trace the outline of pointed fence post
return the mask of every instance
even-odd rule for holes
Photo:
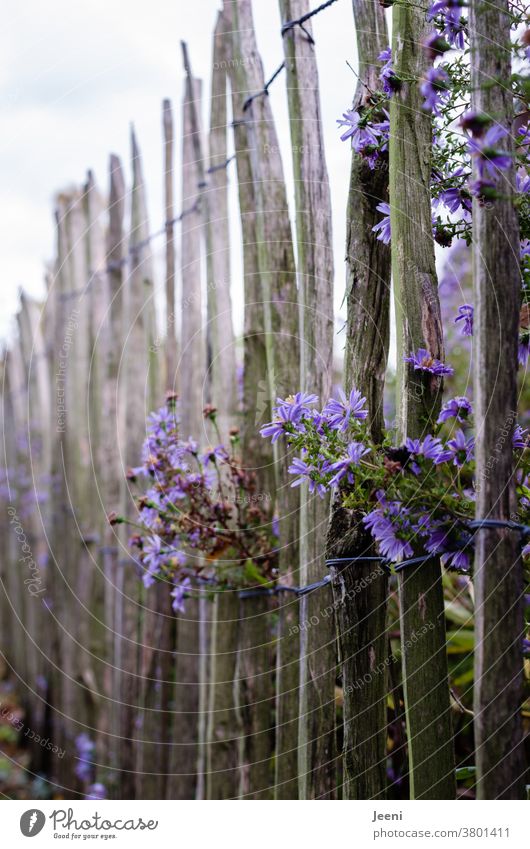
[[[432,232],[430,199],[432,119],[423,109],[419,82],[429,66],[423,45],[428,33],[426,0],[421,0],[414,5],[394,4],[393,9],[393,61],[396,74],[405,81],[401,90],[392,97],[390,111],[391,131],[389,151],[390,167],[391,245],[397,331],[398,438],[402,441],[407,437],[417,438],[431,431],[439,412],[442,392],[442,379],[431,374],[422,379],[412,366],[404,364],[403,358],[419,348],[426,348],[435,357],[443,360],[443,341]],[[419,566],[406,569],[399,573],[400,617],[411,795],[415,799],[449,799],[455,797],[454,751],[447,664],[443,591],[439,559],[433,559]]]
[[[53,735],[57,746],[66,752],[71,750],[71,741],[68,737],[69,725],[62,714],[67,713],[68,701],[64,696],[68,686],[64,677],[69,659],[65,651],[63,624],[66,620],[67,584],[65,578],[66,565],[69,557],[69,540],[66,532],[67,524],[66,491],[64,469],[64,456],[66,448],[67,402],[68,397],[65,353],[63,349],[68,306],[67,301],[66,237],[64,223],[67,199],[63,194],[56,198],[55,216],[56,236],[56,256],[53,273],[49,283],[47,304],[46,343],[49,350],[53,402],[50,426],[52,435],[51,456],[51,514],[49,534],[50,542],[50,560],[52,580],[51,595],[54,604],[50,614],[52,621],[52,643],[56,660],[50,675],[50,700],[53,706],[51,722]],[[70,758],[62,758],[53,764],[52,779],[66,786],[73,781]]]
[[[270,442],[259,437],[259,427],[271,418],[270,396],[266,388],[267,363],[265,341],[265,318],[260,289],[256,226],[256,200],[251,168],[248,133],[245,121],[236,117],[233,122],[234,145],[236,153],[237,181],[243,249],[244,299],[243,366],[241,409],[241,437],[242,457],[247,469],[255,475],[257,491],[268,508],[271,520],[275,499],[273,454]],[[274,788],[273,762],[274,740],[274,680],[273,667],[274,639],[272,631],[271,600],[265,595],[240,600],[240,638],[237,674],[242,731],[240,762],[241,774],[241,797],[251,799],[272,799]],[[224,42],[222,59],[229,74],[233,117],[242,115],[245,96],[238,83],[238,70],[233,58],[235,48],[232,34],[231,3],[225,0],[223,7]]]
[[[102,395],[105,414],[102,423],[102,447],[105,459],[102,471],[105,512],[124,515],[126,510],[126,482],[117,446],[123,445],[125,434],[124,408],[121,399],[123,388],[122,354],[125,341],[124,282],[124,264],[125,245],[124,236],[125,182],[120,159],[112,153],[109,160],[108,222],[105,248],[109,291],[109,301],[104,324],[101,330],[105,352]],[[122,774],[117,771],[120,766],[122,742],[121,711],[120,699],[113,698],[114,693],[123,693],[124,675],[122,652],[123,644],[122,631],[124,599],[122,585],[124,575],[123,562],[127,554],[125,533],[122,526],[111,526],[107,521],[103,537],[103,566],[105,578],[105,599],[106,617],[109,627],[107,634],[107,656],[113,660],[106,672],[105,691],[110,700],[108,715],[108,764],[118,777],[116,783],[109,787],[111,798],[124,798],[126,791],[122,784]]]
[[[230,427],[234,425],[237,406],[236,362],[231,295],[230,239],[228,205],[227,124],[227,81],[225,52],[224,21],[223,14],[219,12],[213,37],[210,118],[208,141],[208,168],[205,175],[205,185],[203,195],[207,197],[204,212],[208,212],[208,232],[207,241],[209,252],[207,258],[208,366],[208,381],[211,387],[212,404],[218,408],[217,421],[223,441],[227,440]]]
[[[195,159],[191,109],[195,101],[199,116],[202,92],[201,80],[194,79],[191,94],[186,88],[182,107],[181,192],[181,208],[183,212],[180,240],[181,299],[180,304],[180,348],[177,369],[177,382],[179,389],[180,428],[184,439],[191,435],[199,442],[203,433],[203,385],[206,358],[202,324],[201,255],[202,222],[199,207],[198,168]],[[208,602],[202,596],[188,599],[185,612],[177,616],[173,733],[174,746],[170,756],[170,781],[177,799],[204,798],[206,761],[205,744],[207,709],[206,687],[208,656],[208,619],[210,615]]]
[[[206,382],[209,401],[218,406],[221,435],[226,438],[235,398],[235,354],[231,312],[226,313],[230,305],[229,288],[229,238],[227,223],[226,174],[220,184],[217,171],[209,176],[216,178],[214,187],[210,187],[205,169],[200,130],[200,121],[196,103],[192,96],[193,79],[187,47],[182,42],[183,58],[186,72],[187,90],[191,105],[191,129],[195,155],[195,162],[199,178],[201,211],[203,216],[208,280],[207,295],[208,324],[207,329],[207,347],[208,357]],[[238,648],[238,625],[239,603],[236,593],[226,588],[215,593],[213,601],[210,649],[211,653],[208,702],[206,795],[207,799],[236,798],[239,790],[238,759],[240,729],[236,706],[237,699],[234,680]],[[224,95],[213,71],[210,140],[210,157],[214,160],[223,146],[220,136],[226,133],[226,105],[221,98],[226,98],[226,85]],[[219,313],[219,295],[225,291],[225,314]],[[224,145],[224,160],[226,160],[226,139]]]
[[[333,254],[330,195],[321,123],[319,85],[314,43],[310,40],[312,26],[309,20],[303,31],[296,26],[283,35],[295,193],[298,292],[300,303],[301,391],[316,393],[323,404],[330,397],[333,380],[333,345],[334,329],[333,306]],[[322,613],[330,602],[331,592],[326,588],[300,599],[300,621],[308,626],[301,629],[299,749],[298,753],[300,798],[334,798],[336,785],[335,712],[336,649],[333,617]],[[301,500],[300,521],[300,584],[304,585],[320,580],[326,572],[324,537],[329,515],[329,501],[303,491]],[[279,0],[283,22],[297,19],[310,11],[309,0]]]
[[[26,433],[26,415],[28,394],[22,347],[20,338],[16,338],[9,348],[6,358],[7,421],[14,429],[6,434],[6,447],[9,451],[7,471],[7,478],[10,506],[15,512],[11,514],[8,535],[9,569],[7,577],[7,590],[15,622],[15,629],[13,637],[14,644],[12,657],[22,681],[33,682],[37,674],[37,666],[34,646],[27,646],[24,630],[26,626],[28,605],[37,599],[30,598],[20,577],[20,564],[21,552],[16,527],[23,526],[24,522],[20,515],[22,504],[18,491],[20,487],[20,472],[26,473],[24,462],[24,454],[20,445],[20,435]]]
[[[154,291],[154,274],[149,236],[149,223],[141,156],[136,136],[132,129],[131,145],[133,181],[131,194],[130,269],[127,292],[127,330],[131,344],[126,349],[127,433],[126,455],[129,465],[137,464],[146,430],[146,415],[161,404],[160,354],[157,343]],[[166,711],[167,681],[172,644],[172,617],[169,602],[169,587],[167,582],[159,582],[146,590],[132,563],[127,568],[136,584],[135,595],[137,602],[131,609],[131,621],[137,620],[134,643],[128,648],[136,653],[136,680],[130,683],[136,690],[137,712],[134,719],[135,755],[135,793],[137,798],[160,798],[163,792],[167,767],[166,730],[161,731],[160,722]]]
[[[42,332],[39,322],[40,305],[22,292],[20,299],[20,311],[17,315],[26,389],[24,418],[26,427],[18,433],[18,437],[27,440],[27,453],[24,452],[30,491],[28,491],[27,517],[23,517],[23,524],[30,539],[31,557],[30,568],[24,578],[24,590],[27,600],[26,604],[27,652],[34,666],[33,675],[28,683],[30,688],[27,696],[30,708],[27,720],[42,738],[45,731],[45,699],[38,697],[46,694],[46,686],[42,684],[48,664],[46,654],[43,649],[48,616],[44,600],[50,593],[46,533],[48,523],[46,494],[49,480],[49,434],[48,425],[50,410],[49,375]],[[44,753],[41,746],[33,745],[32,750],[32,764],[37,768],[42,768]],[[33,572],[36,576],[35,584],[28,583]]]
[[[343,692],[343,797],[347,799],[384,798],[386,792],[387,702],[388,684],[385,672],[387,656],[386,629],[388,579],[376,557],[375,545],[361,527],[359,516],[342,508],[337,502],[333,507],[328,539],[328,557],[358,558],[354,562],[332,565],[334,601]],[[381,160],[373,171],[358,154],[352,152],[347,218],[346,254],[346,300],[347,312],[345,366],[346,392],[357,387],[367,399],[371,434],[376,443],[381,441],[383,433],[383,393],[389,346],[390,250],[371,232],[379,217],[376,207],[379,203],[388,201],[388,165]],[[359,81],[354,98],[354,110],[362,107],[370,91],[380,88],[378,56],[388,45],[388,34],[383,9],[376,3],[354,0],[353,7],[359,62]]]
[[[119,490],[121,475],[115,431],[116,425],[114,396],[108,385],[111,346],[121,344],[121,334],[112,340],[111,316],[116,307],[110,298],[110,282],[107,270],[107,247],[106,242],[107,212],[106,205],[97,187],[93,173],[89,170],[85,190],[86,240],[89,272],[89,297],[91,326],[90,351],[90,380],[87,401],[91,455],[91,484],[90,497],[93,523],[99,542],[97,554],[94,564],[95,573],[91,606],[94,656],[101,661],[96,664],[95,673],[99,697],[97,724],[99,732],[95,760],[109,769],[115,764],[112,715],[114,700],[109,678],[114,668],[114,657],[109,632],[113,635],[113,611],[107,602],[114,578],[108,565],[115,549],[114,534],[106,516],[112,511],[121,512]],[[98,769],[96,779],[108,785],[108,771]],[[116,791],[116,786],[108,786],[109,795]]]
[[[162,110],[163,114],[164,154],[164,194],[166,241],[166,283],[165,287],[166,303],[166,336],[165,341],[166,363],[166,386],[171,389],[175,389],[177,354],[176,325],[176,305],[175,294],[176,272],[174,208],[174,132],[172,107],[170,99],[164,99]]]
[[[75,773],[77,762],[76,736],[85,732],[94,743],[98,693],[94,685],[94,670],[90,650],[90,606],[94,575],[93,558],[97,540],[85,494],[90,491],[90,451],[86,402],[88,392],[90,321],[88,290],[89,279],[85,239],[84,200],[82,191],[76,189],[63,199],[63,207],[59,222],[61,234],[59,260],[60,273],[63,280],[59,297],[65,301],[61,327],[54,343],[59,351],[59,368],[64,380],[64,440],[61,445],[60,473],[64,478],[62,507],[65,525],[58,532],[64,539],[64,547],[58,548],[57,564],[62,574],[64,585],[63,607],[59,617],[63,655],[61,661],[63,691],[60,706],[65,715],[67,761],[65,767],[69,784],[83,791],[83,783]]]
[[[236,121],[245,121],[248,135],[251,169],[256,201],[256,226],[260,297],[263,304],[267,363],[268,400],[274,403],[277,396],[285,397],[296,391],[300,384],[298,296],[292,237],[282,162],[269,98],[262,94],[244,103],[243,114],[234,116]],[[279,604],[280,623],[277,651],[277,668],[275,794],[277,798],[298,798],[298,744],[299,674],[298,601],[285,593]],[[280,581],[292,585],[299,581],[299,494],[290,487],[289,452],[277,443],[275,455],[276,487],[280,534]],[[234,77],[239,91],[250,97],[263,91],[265,80],[261,58],[257,48],[250,0],[239,0],[231,3],[230,10],[234,41],[233,63],[236,69]],[[287,346],[289,351],[288,358],[283,354]]]
[[[514,166],[498,173],[496,180],[499,197],[485,204],[475,198],[473,204],[473,255],[475,318],[474,325],[474,392],[477,433],[476,444],[476,519],[511,520],[517,511],[515,492],[512,439],[517,413],[517,352],[521,285],[519,231],[514,201]],[[482,529],[476,535],[474,575],[475,599],[475,661],[474,716],[478,799],[525,799],[525,764],[521,711],[523,692],[521,641],[525,634],[523,610],[523,571],[520,534],[506,529]],[[508,0],[471,0],[469,23],[471,42],[472,108],[489,118],[494,126],[504,127],[509,133],[498,145],[512,154],[513,98],[508,82],[511,78],[510,7]]]

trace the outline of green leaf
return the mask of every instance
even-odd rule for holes
[[[456,781],[464,780],[475,777],[476,773],[476,766],[467,766],[465,767],[461,767],[456,769]]]
[[[469,630],[461,630],[457,631],[447,631],[447,650],[449,654],[458,654],[472,652],[474,648],[474,632]]]
[[[267,580],[261,573],[258,567],[251,559],[247,559],[245,563],[244,570],[244,579],[250,583],[265,585],[270,585],[270,581]]]

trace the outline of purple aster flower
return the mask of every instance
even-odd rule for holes
[[[159,516],[158,512],[155,508],[151,507],[142,507],[139,512],[139,516],[140,520],[146,527],[151,529],[155,527],[155,526],[159,520]]]
[[[510,153],[499,148],[498,144],[508,136],[506,128],[496,125],[489,128],[485,135],[468,139],[468,149],[471,155],[477,164],[478,173],[480,178],[496,178],[500,170],[504,170],[510,167],[512,160]]]
[[[191,584],[189,577],[186,577],[178,583],[175,583],[170,595],[173,600],[172,603],[172,608],[174,612],[184,613],[185,609],[184,604],[186,591],[190,588]]]
[[[206,452],[203,455],[202,459],[203,463],[213,462],[211,463],[220,462],[225,462],[228,458],[228,454],[226,450],[223,445],[218,445],[217,447],[211,448]]]
[[[443,68],[439,67],[429,69],[425,78],[420,86],[421,93],[425,98],[422,108],[426,111],[432,112],[436,116],[440,116],[440,107],[444,101],[449,97],[450,93],[449,77]]]
[[[518,135],[522,137],[516,141],[520,145],[530,145],[530,124],[526,124],[526,125],[519,128]]]
[[[363,524],[370,530],[372,535],[379,545],[379,550],[383,556],[394,562],[413,555],[413,549],[406,537],[412,531],[410,523],[406,517],[406,512],[402,509],[400,514],[396,513],[401,506],[397,501],[388,507],[394,514],[394,521],[387,515],[385,509],[378,508],[373,511],[363,518]]]
[[[95,747],[93,742],[87,734],[83,732],[75,738],[75,742],[78,758],[74,771],[78,778],[82,781],[87,781],[91,778],[93,765],[91,761]]]
[[[455,325],[462,321],[461,332],[463,336],[473,336],[474,307],[469,304],[463,304],[458,309],[458,314],[454,321]]]
[[[530,655],[530,640],[526,638],[522,638],[522,650],[523,654],[528,655]]]
[[[360,152],[366,147],[372,145],[377,145],[378,142],[377,137],[365,119],[362,118],[357,111],[349,110],[343,113],[343,119],[336,119],[340,127],[347,127],[346,131],[341,136],[341,141],[345,141],[350,138],[352,147],[355,151]]]
[[[155,582],[155,577],[160,571],[161,567],[165,561],[167,555],[162,550],[162,541],[158,535],[149,537],[143,546],[143,555],[142,560],[147,569],[144,573],[142,578],[145,588],[152,586]]]
[[[372,127],[373,131],[377,134],[379,151],[383,152],[387,150],[390,132],[390,122],[388,112],[384,109],[383,111],[386,117],[383,120],[373,124]]]
[[[391,96],[400,89],[402,84],[400,79],[396,74],[392,66],[392,52],[390,47],[388,47],[378,56],[378,60],[384,62],[383,67],[379,73],[379,77],[381,81],[383,90],[386,95]]]
[[[384,93],[391,96],[401,88],[401,81],[395,72],[391,65],[385,65],[382,69],[379,75]]]
[[[311,393],[298,392],[293,395],[289,395],[285,400],[278,398],[277,401],[279,405],[292,405],[300,407],[307,407],[318,402],[318,395]]]
[[[439,199],[447,208],[452,213],[457,213],[462,207],[465,212],[471,213],[472,209],[472,199],[468,190],[463,187],[458,187],[451,187],[440,192]]]
[[[426,349],[420,348],[416,353],[412,352],[408,357],[404,357],[404,362],[411,363],[416,371],[425,371],[439,376],[444,375],[451,375],[455,372],[452,367],[443,363],[432,356]]]
[[[467,0],[435,0],[430,5],[427,14],[427,20],[431,20],[440,13],[445,14],[447,10],[461,8],[467,6],[468,4]]]
[[[467,438],[460,428],[455,434],[453,439],[448,441],[446,445],[446,450],[442,452],[438,460],[438,463],[446,462],[452,459],[454,465],[460,467],[474,459],[474,443],[475,441],[473,437]]]
[[[390,205],[385,202],[377,204],[376,210],[384,214],[384,217],[376,225],[372,227],[372,232],[378,233],[377,238],[385,244],[390,244],[391,238]]]
[[[475,110],[469,110],[460,118],[460,124],[463,129],[472,133],[476,137],[483,135],[486,131],[487,127],[491,124],[491,119],[487,116]]]
[[[512,445],[514,449],[524,449],[527,445],[527,441],[528,429],[524,429],[521,425],[516,425],[512,437]]]
[[[524,334],[520,335],[518,345],[518,362],[522,367],[526,367],[528,359],[530,352],[530,334]]]
[[[405,446],[409,454],[409,461],[412,472],[417,475],[421,473],[421,468],[415,460],[422,458],[436,462],[438,459],[443,449],[440,439],[428,434],[423,440],[407,438]]]
[[[314,471],[314,467],[301,458],[294,458],[292,462],[288,468],[288,472],[293,475],[297,475],[298,476],[296,480],[292,482],[291,487],[296,487],[301,485],[305,480],[310,478],[311,473]]]
[[[304,432],[304,426],[299,422],[302,414],[302,408],[295,404],[282,402],[279,406],[275,407],[276,418],[272,422],[265,425],[259,430],[262,437],[270,437],[273,444],[282,436],[289,433],[300,432]]]
[[[516,174],[516,191],[521,194],[526,194],[530,192],[530,176],[524,171],[520,171],[518,170]]]
[[[87,756],[93,753],[94,748],[94,744],[87,733],[83,732],[75,738],[75,743],[77,751],[80,756]]]
[[[498,193],[494,183],[490,180],[483,179],[479,179],[469,183],[469,190],[472,196],[477,198],[481,204],[497,199]]]
[[[347,447],[347,456],[332,464],[330,469],[336,473],[330,481],[329,486],[337,486],[346,475],[349,483],[354,484],[354,477],[352,473],[352,469],[358,466],[363,456],[371,451],[360,442],[350,442]]]
[[[331,470],[331,464],[327,461],[323,459],[319,466],[311,465],[301,458],[294,458],[288,469],[290,474],[298,475],[297,479],[292,482],[291,487],[296,487],[307,481],[310,494],[317,493],[322,499],[327,491],[327,487],[323,482],[316,479],[324,475]]]
[[[181,567],[185,565],[187,561],[187,556],[184,551],[176,547],[174,547],[167,550],[170,565],[175,565]]]
[[[157,439],[164,439],[167,435],[167,431],[175,428],[178,423],[178,418],[174,409],[170,409],[165,405],[156,411],[149,414],[147,421],[147,433]]]
[[[323,416],[327,417],[329,427],[334,430],[339,430],[342,434],[347,430],[351,419],[358,420],[364,420],[368,417],[368,412],[365,407],[366,400],[357,389],[352,389],[348,399],[343,390],[339,388],[339,399],[330,399],[322,412]]]
[[[425,547],[427,552],[436,555],[441,555],[441,561],[444,566],[466,571],[469,569],[471,560],[471,552],[470,547],[471,535],[458,529],[441,525],[431,531],[430,535]]]
[[[183,483],[179,482],[169,488],[164,494],[165,500],[171,504],[173,504],[177,501],[181,500],[186,497],[186,492],[183,487]]]
[[[430,60],[433,61],[445,52],[450,49],[450,45],[446,39],[437,31],[433,31],[426,39],[423,45]]]
[[[96,782],[88,787],[88,792],[86,798],[90,800],[105,800],[107,797],[107,789],[102,783]]]
[[[466,21],[459,13],[456,9],[450,9],[445,13],[444,22],[443,34],[446,38],[448,43],[457,50],[464,50],[465,46]]]
[[[190,454],[194,456],[198,455],[199,448],[198,443],[194,440],[192,436],[189,436],[188,440],[181,443],[182,450],[186,453]]]
[[[472,406],[468,399],[464,396],[458,396],[445,403],[440,413],[438,420],[439,425],[453,418],[458,422],[463,423],[472,415],[473,411]]]

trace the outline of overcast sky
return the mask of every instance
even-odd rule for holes
[[[161,101],[168,96],[174,104],[179,134],[183,77],[180,52],[180,39],[188,41],[194,74],[202,78],[209,90],[212,32],[220,0],[91,0],[88,4],[67,0],[28,0],[5,7],[0,37],[0,61],[2,177],[0,181],[0,223],[2,238],[2,268],[0,338],[12,332],[12,317],[16,309],[19,286],[36,296],[44,294],[43,271],[54,252],[53,195],[58,191],[83,182],[88,168],[93,169],[99,184],[105,188],[109,152],[120,154],[128,170],[128,134],[130,121],[134,122],[144,161],[151,230],[158,229],[163,220],[162,195]],[[344,281],[344,220],[350,156],[348,145],[340,142],[335,119],[351,104],[355,80],[346,63],[356,61],[355,41],[350,0],[340,0],[314,19],[314,33],[317,46],[324,131],[334,213],[337,304],[342,300]],[[267,76],[278,66],[283,57],[277,0],[253,0],[257,36]],[[270,94],[282,146],[286,173],[290,172],[289,136],[285,99],[285,77],[279,77]],[[239,302],[240,280],[234,280],[236,308]],[[163,251],[163,240],[154,245],[155,256]]]

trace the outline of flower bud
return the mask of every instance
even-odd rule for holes
[[[432,61],[443,54],[445,52],[450,49],[450,46],[446,39],[438,32],[433,32],[426,40],[423,45],[430,60]]]
[[[112,512],[108,514],[107,519],[110,525],[114,525],[121,524],[125,522],[124,518],[118,515],[116,512],[112,511]]]
[[[475,136],[482,136],[491,122],[491,119],[486,115],[470,110],[461,117],[460,124],[463,129],[471,132]]]
[[[205,406],[203,410],[203,414],[206,419],[210,419],[214,420],[216,416],[217,412],[217,408],[214,406],[209,404]]]

